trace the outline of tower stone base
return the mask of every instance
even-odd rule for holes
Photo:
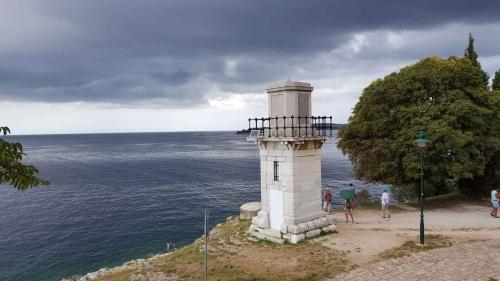
[[[331,217],[325,216],[298,224],[287,225],[285,229],[278,230],[266,227],[265,222],[259,218],[267,217],[267,215],[260,212],[258,216],[252,218],[252,224],[249,229],[250,235],[259,239],[266,240],[276,243],[282,244],[286,241],[290,243],[295,244],[307,238],[312,238],[320,235],[329,233],[334,231],[336,228]],[[259,219],[260,221],[260,227],[259,224]]]

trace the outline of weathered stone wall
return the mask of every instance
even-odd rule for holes
[[[270,142],[268,141],[260,143],[261,179],[261,199],[262,211],[269,212],[269,193],[271,189],[279,190],[283,192],[284,208],[284,222],[287,224],[296,224],[323,216],[321,209],[321,146],[324,140],[304,140],[297,142]],[[274,181],[274,161],[279,161],[279,181]]]
[[[325,217],[321,207],[321,147],[325,140],[321,138],[304,138],[300,139],[266,139],[258,141],[260,149],[261,191],[261,210],[254,222],[261,229],[270,228],[270,190],[277,190],[283,193],[283,222],[278,230],[283,234],[291,233],[288,228],[293,229],[294,234],[301,234],[328,226],[331,222],[325,223],[317,221],[316,226],[312,221]],[[274,161],[279,161],[279,181],[274,181]],[[297,226],[304,223],[309,223],[308,228],[302,227],[303,231],[297,231]],[[267,231],[277,236],[279,235],[273,231]]]

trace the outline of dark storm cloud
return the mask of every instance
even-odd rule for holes
[[[262,84],[286,78],[290,69],[307,63],[317,53],[328,52],[346,43],[354,33],[382,30],[426,30],[453,23],[468,24],[487,24],[500,22],[500,2],[496,1],[429,1],[302,1],[295,0],[271,1],[202,0],[194,1],[59,1],[7,2],[2,5],[0,34],[5,42],[0,42],[0,99],[5,100],[17,100],[58,102],[75,101],[108,102],[124,104],[151,101],[173,106],[185,106],[202,103],[215,91],[249,92],[262,90]],[[425,54],[421,49],[409,48],[387,55],[406,59]],[[382,45],[360,53],[358,59],[376,58],[385,52]],[[438,46],[438,53],[456,50],[456,46]],[[493,55],[497,50],[486,47],[484,55]],[[464,41],[467,31],[457,37]]]

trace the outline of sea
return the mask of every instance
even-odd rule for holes
[[[52,281],[71,276],[82,275],[101,268],[120,265],[126,261],[143,257],[150,254],[166,252],[168,245],[182,246],[191,242],[203,234],[204,210],[208,209],[210,227],[224,221],[227,216],[238,215],[240,205],[260,199],[260,174],[258,149],[255,143],[246,140],[246,136],[237,135],[233,132],[176,132],[172,133],[138,133],[8,136],[7,141],[22,142],[26,155],[25,162],[33,164],[40,170],[40,176],[51,181],[50,187],[40,187],[24,191],[18,191],[7,185],[0,185],[0,280],[11,281]],[[350,162],[336,146],[338,138],[334,137],[324,145],[322,153],[322,188],[331,187],[334,195],[334,207],[339,207],[341,203],[338,193],[344,189],[368,190],[372,198],[378,198],[384,189],[383,185],[365,183],[356,179]]]

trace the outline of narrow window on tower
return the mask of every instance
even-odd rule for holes
[[[274,181],[279,181],[279,163],[278,161],[274,161]]]

